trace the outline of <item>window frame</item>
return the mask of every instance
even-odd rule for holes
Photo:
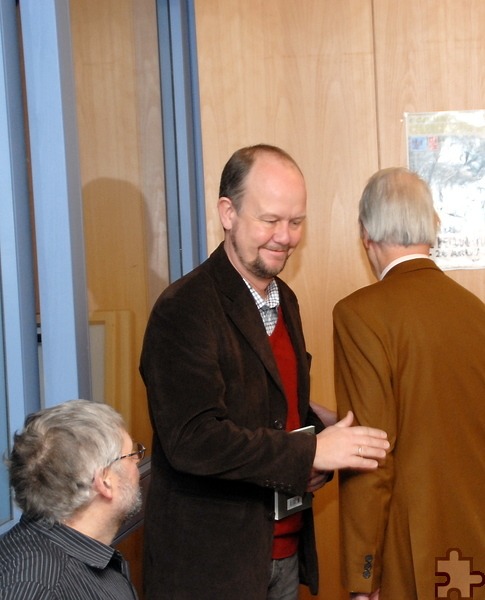
[[[0,314],[2,321],[0,395],[3,416],[7,417],[4,426],[8,436],[1,448],[3,455],[14,432],[22,426],[26,414],[36,409],[39,403],[39,383],[35,313],[34,276],[30,216],[22,93],[18,44],[16,7],[14,2],[1,2],[0,7],[0,204],[1,208],[0,231]],[[9,484],[6,468],[2,460],[0,484],[3,488],[2,499],[2,521],[0,525],[0,533],[6,530],[18,516],[18,511],[14,506],[4,486]]]

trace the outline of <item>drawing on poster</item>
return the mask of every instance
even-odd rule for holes
[[[474,111],[454,111],[419,113],[406,113],[405,118],[408,148],[408,167],[426,180],[431,188],[436,209],[441,220],[441,227],[437,242],[432,251],[432,257],[441,268],[446,270],[485,268],[485,109]]]

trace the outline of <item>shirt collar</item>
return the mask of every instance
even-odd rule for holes
[[[44,520],[34,520],[22,515],[21,522],[29,528],[36,530],[39,534],[43,535],[62,548],[65,553],[92,567],[100,569],[106,568],[112,559],[120,571],[123,560],[120,554],[114,548],[96,540],[70,527],[57,523],[52,525]]]
[[[429,255],[419,253],[417,254],[411,254],[400,257],[394,260],[387,265],[383,270],[380,275],[379,279],[382,280],[393,267],[401,263],[416,259],[423,258],[430,259]]]
[[[255,301],[258,309],[267,308],[277,308],[280,303],[278,286],[275,279],[272,280],[266,289],[267,297],[266,299],[263,299],[260,294],[256,291],[249,281],[243,278]]]

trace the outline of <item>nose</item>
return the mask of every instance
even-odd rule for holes
[[[273,235],[273,240],[277,243],[285,246],[289,245],[291,238],[290,230],[290,226],[288,222],[281,219],[276,225]]]

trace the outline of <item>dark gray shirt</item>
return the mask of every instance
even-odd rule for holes
[[[128,567],[126,562],[118,551],[71,528],[58,524],[51,526],[42,521],[34,521],[22,516],[20,521],[0,539],[0,599],[6,600],[136,600],[137,595],[129,579]]]

